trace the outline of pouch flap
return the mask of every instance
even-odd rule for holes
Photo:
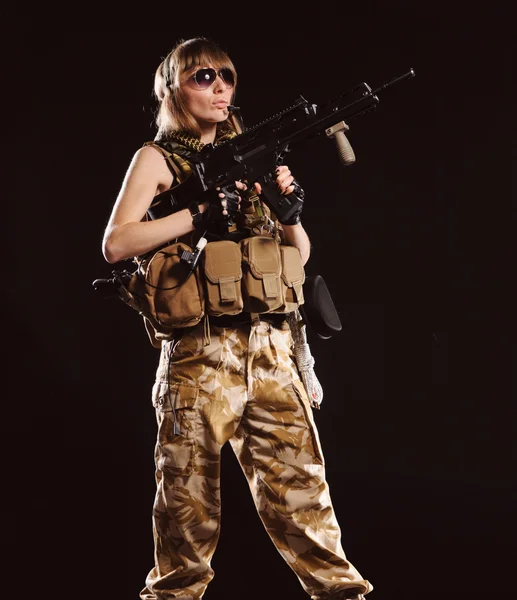
[[[254,276],[258,278],[263,278],[267,276],[277,277],[280,276],[282,267],[280,255],[279,245],[273,238],[266,236],[256,236],[242,240],[243,246],[243,254],[247,257],[250,268]]]
[[[227,280],[223,279],[220,279],[219,282],[220,297],[222,302],[235,302],[238,298],[235,281],[233,277]]]
[[[292,287],[297,284],[303,284],[305,279],[305,271],[301,261],[301,257],[298,248],[291,246],[280,245],[282,261],[282,278],[284,282],[288,287]]]
[[[215,284],[222,282],[226,283],[240,280],[242,276],[242,269],[241,265],[242,259],[241,249],[236,242],[229,240],[221,240],[208,243],[205,248],[204,264],[205,274],[210,281]]]
[[[161,270],[164,262],[172,257],[178,257],[177,263],[179,262],[179,258],[184,251],[192,252],[192,248],[186,244],[181,242],[175,242],[162,248],[160,248],[150,257],[143,262],[141,268],[141,272],[147,276],[153,271],[157,271]]]
[[[266,298],[277,298],[279,294],[278,279],[276,275],[265,274],[262,279]]]

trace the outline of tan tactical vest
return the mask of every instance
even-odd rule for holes
[[[181,253],[195,248],[201,234],[196,230],[143,257],[134,257],[140,276],[134,276],[128,288],[137,310],[142,314],[151,343],[158,348],[163,340],[173,339],[176,329],[196,325],[207,315],[218,316],[243,312],[262,313],[287,313],[296,309],[303,301],[304,268],[297,248],[282,244],[282,230],[275,216],[253,190],[242,196],[241,211],[246,216],[243,226],[247,235],[238,242],[223,240],[208,242],[203,251],[202,260],[192,274],[187,277],[188,271],[180,259]],[[153,146],[163,155],[174,177],[173,188],[182,184],[193,172],[188,159],[191,154],[200,150],[203,145],[199,140],[185,137],[168,141],[148,141],[143,146]]]

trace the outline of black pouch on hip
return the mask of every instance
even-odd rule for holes
[[[342,330],[342,325],[329,291],[322,276],[320,275],[307,275],[303,287],[304,298],[305,302],[299,309],[303,319],[314,332],[322,339],[329,339],[334,334]]]

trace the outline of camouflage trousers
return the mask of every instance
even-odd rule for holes
[[[373,587],[346,558],[340,541],[341,533],[332,505],[325,473],[324,458],[310,402],[293,359],[291,332],[287,323],[277,326],[261,321],[251,325],[229,328],[211,327],[209,345],[205,345],[203,324],[185,330],[179,341],[164,343],[153,389],[153,404],[156,410],[158,429],[155,455],[157,488],[153,512],[155,563],[140,594],[141,600],[199,600],[215,574],[210,565],[219,538],[221,514],[220,489],[221,448],[229,441],[247,479],[257,511],[274,545],[312,599],[343,598],[371,591]]]

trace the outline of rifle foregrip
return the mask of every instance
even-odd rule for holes
[[[335,135],[335,139],[339,157],[342,163],[347,166],[355,162],[356,159],[355,154],[346,136],[343,132],[339,132]]]
[[[344,132],[350,130],[347,124],[343,121],[327,129],[326,133],[328,137],[335,140],[340,160],[346,167],[354,163],[356,159],[355,154]]]

